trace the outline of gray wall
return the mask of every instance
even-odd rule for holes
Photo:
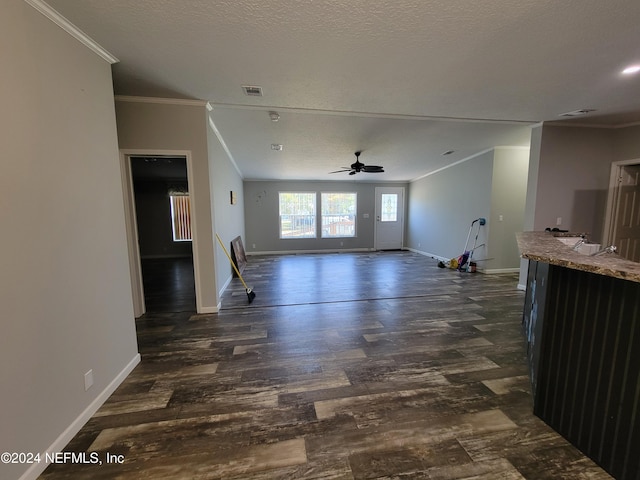
[[[0,118],[0,141],[3,151],[0,163],[0,218],[4,233],[0,238],[0,300],[3,332],[0,338],[0,383],[2,390],[0,421],[0,451],[19,452],[60,451],[138,361],[124,217],[124,213],[110,65],[22,0],[3,0],[0,18],[0,46],[3,62],[0,91],[4,113]],[[29,477],[33,479],[46,464],[22,465],[1,463],[0,479],[17,479],[31,467]],[[92,368],[95,385],[85,392],[83,375]]]
[[[411,183],[409,193],[408,228],[408,247],[424,254],[444,259],[456,258],[463,252],[471,223],[475,219],[482,217],[489,219],[491,204],[491,197],[493,150]],[[478,244],[486,243],[485,233],[491,224],[482,227],[478,240]],[[474,254],[477,258],[485,258],[487,253],[484,247],[477,250]],[[474,225],[471,242],[475,239],[476,229]]]
[[[258,181],[245,181],[244,186],[245,218],[246,240],[243,239],[247,253],[332,250],[369,250],[374,248],[375,186],[398,186],[405,187],[405,199],[407,190],[407,184],[399,183],[373,183],[340,181],[334,182],[302,182],[282,181],[278,182]],[[308,192],[356,192],[358,205],[357,210],[357,234],[356,238],[308,239],[279,239],[279,214],[278,195],[279,191]],[[407,221],[405,216],[405,230]],[[370,216],[364,219],[365,214]]]
[[[171,159],[172,165],[176,165],[172,171],[172,176],[182,172],[181,178],[155,178],[150,175],[154,168],[160,170],[161,166],[156,166],[156,162],[147,165],[144,158],[131,158],[131,169],[133,176],[133,186],[135,193],[136,217],[138,228],[138,244],[140,248],[140,258],[148,258],[190,257],[192,255],[191,248],[191,242],[173,242],[173,232],[171,226],[171,208],[169,192],[172,188],[181,191],[188,191],[186,160],[177,158]]]
[[[520,265],[520,254],[516,239],[516,233],[524,230],[524,216],[526,201],[529,155],[529,148],[516,148],[498,147],[494,151],[491,206],[488,231],[489,235],[487,256],[489,260],[481,266],[492,272],[519,269]]]
[[[190,151],[193,170],[192,174],[193,184],[189,185],[191,200],[192,216],[196,222],[192,224],[194,260],[199,264],[195,271],[196,281],[200,288],[196,287],[197,296],[196,303],[199,312],[214,312],[218,310],[219,299],[216,283],[215,263],[214,258],[213,213],[209,166],[207,112],[204,104],[169,103],[160,99],[155,103],[151,100],[138,101],[138,99],[118,97],[116,103],[119,148],[126,150],[139,150],[158,153],[173,151]]]
[[[598,242],[602,238],[610,173],[610,165],[613,160],[613,130],[609,129],[566,127],[561,126],[543,125],[540,137],[539,159],[532,158],[532,168],[537,169],[537,180],[535,197],[533,230],[543,230],[548,227],[557,227],[572,231],[590,233],[593,240]],[[560,226],[556,225],[559,216],[562,220]]]
[[[640,126],[633,126],[614,130],[613,135],[614,148],[613,157],[613,161],[619,161],[636,159],[640,159]]]
[[[213,215],[212,222],[215,231],[223,242],[226,248],[230,253],[229,246],[232,239],[240,235],[245,242],[244,195],[244,188],[242,178],[221,144],[212,127],[215,111],[209,114],[209,124],[207,129],[208,157],[210,176],[210,187],[212,194],[212,211]],[[220,297],[226,285],[232,279],[232,268],[225,254],[215,238],[215,247],[216,283],[218,287]],[[236,193],[237,204],[232,205],[230,201],[230,191]]]
[[[527,196],[525,230],[543,230],[547,227],[555,227],[557,217],[563,218],[560,228],[572,231],[590,233],[592,241],[599,242],[603,239],[611,165],[615,161],[640,159],[640,126],[634,126],[613,129],[568,127],[545,124],[534,129],[532,136],[531,156],[529,164],[529,180]],[[524,286],[526,275],[527,262],[523,260],[520,276],[520,286]]]
[[[409,198],[408,247],[435,258],[446,259],[457,258],[464,250],[473,219],[486,218],[486,224],[478,229],[478,223],[473,225],[467,249],[472,249],[478,234],[477,245],[481,245],[474,251],[473,256],[478,262],[478,269],[487,272],[500,272],[517,270],[521,264],[514,233],[523,230],[529,150],[525,148],[511,147],[497,147],[491,150],[411,183]]]

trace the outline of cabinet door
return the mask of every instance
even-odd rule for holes
[[[525,302],[523,317],[523,326],[527,349],[527,355],[533,398],[536,399],[536,391],[538,375],[538,368],[540,363],[542,331],[547,290],[549,268],[548,264],[530,260],[529,264]]]

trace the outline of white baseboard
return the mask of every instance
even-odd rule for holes
[[[232,281],[233,277],[230,275],[227,280],[224,284],[219,292],[219,297],[221,298],[226,290],[228,288]]]
[[[129,363],[125,367],[109,384],[87,407],[61,434],[46,450],[45,452],[41,452],[41,458],[46,459],[46,452],[52,453],[57,452],[61,452],[65,447],[98,410],[140,362],[141,357],[138,352]],[[32,464],[30,468],[20,477],[20,480],[35,480],[47,467],[50,464],[44,460],[40,462]]]
[[[515,273],[519,273],[520,269],[518,268],[504,268],[500,269],[488,269],[484,270],[484,273],[491,274],[496,274]]]
[[[451,258],[447,258],[428,252],[419,250],[412,248],[408,248],[408,247],[404,250],[408,250],[414,253],[429,257],[439,261],[448,262],[452,259]]]
[[[221,307],[221,306],[220,302],[217,306],[200,307],[197,312],[199,314],[213,314],[218,313]]]
[[[281,255],[304,254],[329,253],[348,253],[367,252],[371,252],[376,250],[372,248],[354,248],[352,249],[327,249],[305,250],[297,250],[275,251],[269,251],[245,252],[247,256],[258,255]]]

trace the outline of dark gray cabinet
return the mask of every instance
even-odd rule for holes
[[[640,283],[530,260],[523,321],[534,400],[534,413],[600,465],[617,479],[640,479]]]

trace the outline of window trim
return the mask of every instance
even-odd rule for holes
[[[318,198],[317,191],[278,191],[278,219],[279,239],[284,240],[292,240],[317,239],[318,219],[317,206],[318,208]],[[304,236],[283,236],[282,222],[281,203],[281,194],[313,195],[313,214],[308,214],[313,217],[313,228],[312,230],[313,236],[306,235]],[[290,215],[301,215],[299,214],[287,214]]]
[[[172,238],[174,242],[193,242],[193,233],[191,223],[191,199],[189,194],[169,194],[171,218]],[[186,209],[182,212],[176,212],[177,203],[176,198],[187,198]],[[185,239],[182,234],[176,235],[176,230],[185,232]]]

